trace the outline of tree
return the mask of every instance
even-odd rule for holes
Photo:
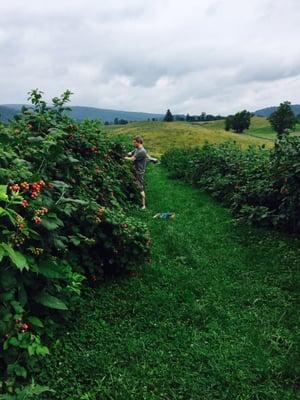
[[[296,125],[297,120],[291,107],[291,103],[287,101],[286,101],[282,103],[281,103],[277,110],[270,115],[269,120],[270,123],[273,129],[277,132],[279,140],[284,134],[288,134],[288,130],[294,130]]]
[[[174,118],[172,114],[169,109],[168,109],[165,115],[164,120],[166,122],[173,122],[174,120]]]
[[[239,112],[234,115],[229,115],[225,120],[225,130],[228,131],[232,129],[237,133],[242,133],[245,129],[249,129],[250,124],[251,120],[251,113],[246,110],[242,110],[244,111]]]
[[[117,117],[115,117],[114,120],[114,124],[117,125],[119,124],[119,121]]]
[[[225,122],[225,130],[228,131],[231,129],[232,129],[232,124],[234,116],[232,115],[230,115],[226,117]]]

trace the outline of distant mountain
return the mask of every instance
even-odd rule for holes
[[[145,121],[153,118],[161,120],[165,116],[162,114],[150,113],[138,112],[126,111],[103,109],[91,107],[77,106],[69,106],[72,110],[70,113],[71,117],[76,120],[91,119],[100,119],[104,122],[106,121],[113,122],[115,118],[121,119],[125,119],[129,121]],[[7,104],[0,107],[0,113],[1,115],[1,108],[6,108],[4,109],[10,112],[10,118],[15,114],[20,111],[23,105],[21,104]],[[0,115],[0,120],[3,118]]]
[[[274,106],[273,107],[269,107],[258,110],[253,113],[258,116],[269,117],[273,112],[277,110],[278,107]],[[291,105],[292,108],[296,116],[300,114],[300,105]]]
[[[3,122],[8,122],[9,119],[13,118],[16,113],[17,112],[13,109],[5,106],[1,106],[0,104],[0,121]]]

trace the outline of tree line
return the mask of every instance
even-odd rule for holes
[[[190,115],[189,113],[185,115],[173,115],[170,110],[171,109],[168,109],[164,117],[163,121],[166,122],[180,121],[193,122],[205,122],[217,120],[221,120],[225,118],[224,116],[217,115],[217,116],[203,112],[199,115]]]
[[[279,138],[286,134],[289,134],[290,131],[294,131],[297,123],[300,119],[298,114],[297,118],[291,107],[291,103],[289,101],[285,101],[279,105],[276,111],[271,114],[268,119],[273,130],[277,133]],[[242,133],[244,130],[249,129],[251,121],[251,117],[255,115],[246,110],[244,110],[232,115],[227,116],[225,120],[225,130],[227,131],[232,130],[237,133]]]

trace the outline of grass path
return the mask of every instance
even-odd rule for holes
[[[52,354],[45,362],[36,379],[55,389],[57,393],[49,395],[48,399],[100,400],[104,399],[125,400],[133,399],[234,400],[284,400],[297,398],[296,389],[297,364],[296,337],[297,332],[295,272],[300,259],[299,241],[278,234],[236,226],[229,213],[207,196],[180,182],[168,180],[162,167],[152,165],[147,174],[148,211],[138,213],[149,225],[153,239],[151,264],[140,268],[129,278],[107,283],[85,298],[75,319],[52,348]],[[175,211],[177,215],[173,221],[154,220],[152,216],[158,211]]]

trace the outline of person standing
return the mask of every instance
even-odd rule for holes
[[[142,205],[142,209],[146,209],[145,200],[145,196],[144,177],[146,166],[147,158],[149,158],[147,152],[143,146],[143,140],[141,136],[137,136],[133,138],[133,146],[136,148],[132,151],[124,158],[133,162],[134,166],[135,176],[137,183],[137,185],[141,195]]]

